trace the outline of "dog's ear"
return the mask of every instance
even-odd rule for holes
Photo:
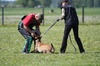
[[[41,39],[42,37],[43,36],[38,36],[37,40],[38,39]]]
[[[38,39],[37,35],[35,38],[36,39]]]
[[[42,37],[43,36],[40,36],[40,40]]]
[[[43,37],[41,36],[37,36],[36,35],[35,40],[40,39]]]

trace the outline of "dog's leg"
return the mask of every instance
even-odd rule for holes
[[[47,50],[47,54],[50,54],[52,52],[48,51]]]
[[[35,51],[36,40],[34,40],[34,49]]]

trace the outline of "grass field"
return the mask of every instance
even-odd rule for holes
[[[35,13],[42,12],[42,8],[38,9],[34,8],[4,8],[4,16],[5,14],[4,19],[5,17],[4,22],[5,25],[10,25],[8,24],[13,25],[17,24],[15,25],[17,25],[20,20],[20,18],[24,15],[31,13]],[[100,23],[100,18],[99,20],[100,16],[100,8],[85,8],[84,11],[84,15],[85,13],[84,18],[85,24],[89,24],[87,23],[91,24],[89,23],[93,24],[97,24]],[[44,16],[45,20],[45,23],[48,23],[48,21],[53,20],[57,19],[61,14],[61,10],[58,8],[46,8],[45,7],[44,12],[45,18]],[[77,10],[77,12],[79,19],[80,23],[82,23],[82,9],[80,8],[75,9]],[[2,11],[0,7],[0,23],[2,23],[2,19],[1,14],[2,16]],[[50,10],[53,9],[54,9],[54,13],[50,13]],[[50,21],[52,22],[54,21]]]
[[[21,16],[27,12],[23,11],[19,9],[19,11],[15,10],[12,9],[12,12],[11,14],[10,11],[11,9],[7,9],[5,14],[7,15],[5,16],[11,16],[7,18],[9,18],[13,19],[14,23],[9,21],[12,21],[10,20],[5,21],[5,25],[3,26],[0,25],[0,66],[100,66],[100,21],[99,21],[100,19],[97,20],[98,17],[99,18],[100,14],[99,15],[98,11],[96,13],[91,9],[90,9],[92,13],[89,12],[89,8],[86,12],[90,14],[86,17],[90,16],[89,18],[93,16],[97,16],[97,18],[95,18],[94,21],[97,22],[96,25],[94,22],[87,20],[86,21],[94,23],[94,24],[88,23],[90,24],[80,24],[79,27],[79,34],[81,39],[86,52],[85,54],[81,54],[80,55],[79,50],[73,36],[73,32],[71,30],[71,36],[73,43],[77,49],[76,53],[69,40],[68,41],[68,46],[65,54],[60,54],[59,52],[61,45],[63,34],[64,25],[63,21],[59,21],[51,30],[44,35],[43,34],[47,28],[49,28],[53,23],[59,16],[56,16],[59,14],[60,16],[60,11],[55,14],[51,14],[47,11],[50,14],[46,14],[47,17],[45,17],[45,25],[41,25],[41,30],[43,38],[42,37],[42,42],[44,43],[48,43],[51,44],[52,42],[56,50],[54,54],[40,54],[36,53],[24,54],[21,53],[24,46],[25,39],[21,36],[17,30],[17,25],[20,20]],[[81,9],[77,9],[80,14]],[[33,48],[33,44],[31,49],[32,50]],[[28,9],[24,9],[26,10],[28,11]],[[28,14],[31,10],[30,10],[29,10]],[[41,11],[37,11],[35,12],[39,12]],[[58,8],[56,11],[59,10]],[[78,15],[81,16],[81,14]],[[96,9],[98,10],[99,10],[100,9]],[[8,11],[9,13],[7,13]],[[93,14],[94,12],[95,14]]]

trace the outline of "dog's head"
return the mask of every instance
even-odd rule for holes
[[[36,36],[35,38],[36,42],[41,42],[41,40],[42,36]]]

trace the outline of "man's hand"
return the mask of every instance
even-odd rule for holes
[[[60,19],[59,18],[55,21],[59,21]]]
[[[37,36],[36,35],[35,32],[32,32],[31,35],[33,37]]]
[[[40,34],[41,36],[41,32],[37,32],[39,36]]]

